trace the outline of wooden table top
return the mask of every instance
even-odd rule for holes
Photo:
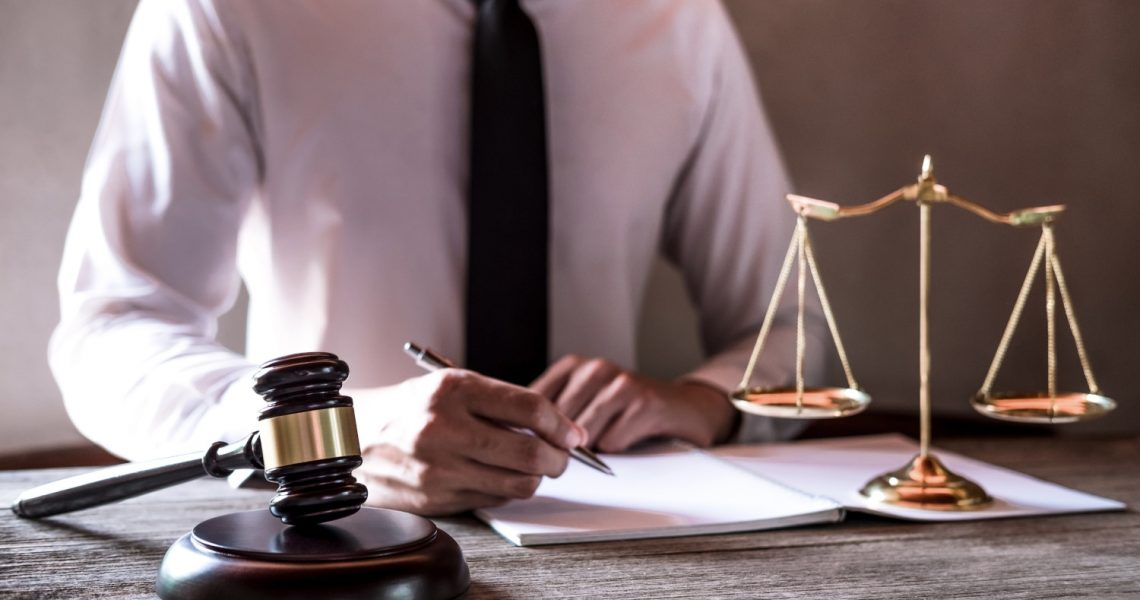
[[[938,440],[935,445],[1080,490],[1126,502],[1132,509],[1121,512],[955,523],[909,523],[851,513],[844,523],[751,533],[524,548],[514,547],[470,516],[435,520],[460,543],[470,567],[472,582],[468,598],[660,598],[665,597],[744,598],[772,597],[889,598],[947,597],[952,598],[1140,597],[1140,472],[1140,439],[991,438]],[[22,520],[5,510],[0,518],[0,596],[154,598],[154,579],[167,546],[202,520],[224,513],[264,507],[268,492],[229,489],[223,481],[203,479],[127,501],[37,522]],[[0,501],[7,505],[24,489],[78,472],[71,470],[0,471]]]

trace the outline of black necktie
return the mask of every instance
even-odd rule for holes
[[[476,0],[471,117],[471,164],[469,199],[469,247],[466,318],[466,366],[483,374],[520,384],[528,384],[544,370],[547,361],[548,287],[548,186],[544,96],[540,47],[536,29],[516,0]]]

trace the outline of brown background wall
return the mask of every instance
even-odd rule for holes
[[[1140,7],[1132,0],[729,0],[799,193],[851,204],[866,201],[913,181],[923,153],[933,153],[939,179],[956,192],[998,210],[1060,202],[1071,206],[1058,228],[1059,248],[1100,384],[1123,405],[1114,418],[1065,431],[1140,430],[1136,385],[1140,247],[1132,230],[1140,221],[1133,181],[1140,152]],[[135,0],[0,0],[0,343],[0,452],[72,443],[80,439],[68,423],[44,360],[45,343],[56,318],[54,278],[86,151]],[[821,266],[857,376],[874,397],[876,411],[914,411],[917,382],[917,210],[902,206],[872,218],[813,227]],[[1035,231],[1008,231],[948,207],[935,211],[932,322],[936,415],[969,415],[966,399],[980,385],[1036,242]],[[677,373],[697,359],[693,321],[674,274],[660,266],[642,327],[642,367],[656,374]],[[1044,330],[1040,282],[996,386],[1038,389],[1044,385]],[[1063,381],[1071,388],[1082,384],[1070,339],[1062,334]],[[233,347],[241,347],[241,306],[223,325],[223,339]]]
[[[1057,226],[1058,249],[1099,384],[1123,405],[1116,416],[1093,428],[1140,430],[1137,384],[1140,283],[1140,203],[1134,184],[1140,160],[1140,5],[1132,0],[858,0],[737,0],[730,2],[799,193],[846,203],[867,202],[914,180],[923,153],[934,155],[937,177],[953,191],[998,211],[1062,202],[1070,207]],[[914,406],[917,386],[917,210],[909,204],[863,219],[814,227],[821,265],[857,375],[882,408]],[[1039,237],[1038,231],[1005,229],[949,207],[934,211],[931,323],[934,395],[941,414],[968,413],[966,400],[981,384]],[[1043,288],[1040,278],[995,388],[1044,390],[1046,360]],[[1062,380],[1070,390],[1085,385],[1067,328],[1059,338]]]

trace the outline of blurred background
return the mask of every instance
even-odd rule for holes
[[[1140,3],[1133,0],[727,0],[793,178],[794,192],[846,204],[866,202],[915,181],[923,154],[933,154],[937,178],[953,192],[999,211],[1061,202],[1070,206],[1057,227],[1058,249],[1097,379],[1120,408],[1105,420],[1055,428],[1059,436],[1140,432],[1137,384],[1140,283],[1140,202],[1132,183],[1140,164]],[[0,0],[0,436],[0,457],[30,466],[93,457],[69,422],[46,364],[46,343],[58,316],[55,277],[84,162],[135,0]],[[868,218],[812,225],[818,260],[856,376],[875,400],[866,415],[816,425],[812,434],[889,430],[917,431],[918,212],[908,203]],[[980,387],[1035,247],[1040,231],[1003,228],[949,207],[937,207],[933,216],[931,323],[935,436],[1010,432],[1009,427],[973,414],[967,400]],[[682,373],[700,359],[694,317],[677,275],[665,264],[658,265],[641,322],[640,369],[660,377]],[[1037,391],[1047,384],[1043,285],[1039,279],[994,389]],[[1075,350],[1063,317],[1058,320],[1061,388],[1085,391]],[[243,349],[244,298],[221,324],[224,344]],[[1054,433],[1054,429],[1022,426],[1012,432]],[[842,382],[841,370],[832,360],[830,383]]]

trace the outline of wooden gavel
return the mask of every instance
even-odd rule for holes
[[[278,485],[277,493],[270,503],[270,512],[288,525],[321,523],[355,514],[367,498],[367,487],[357,482],[350,472],[362,464],[352,400],[340,394],[341,385],[348,375],[348,365],[332,353],[313,352],[289,355],[264,363],[256,374],[254,390],[268,402],[259,415],[259,430],[250,434],[245,440],[233,443],[217,442],[202,454],[195,453],[146,462],[124,464],[57,481],[24,492],[10,506],[19,517],[40,518],[106,504],[208,475],[225,478],[236,468],[264,469],[266,479]]]

